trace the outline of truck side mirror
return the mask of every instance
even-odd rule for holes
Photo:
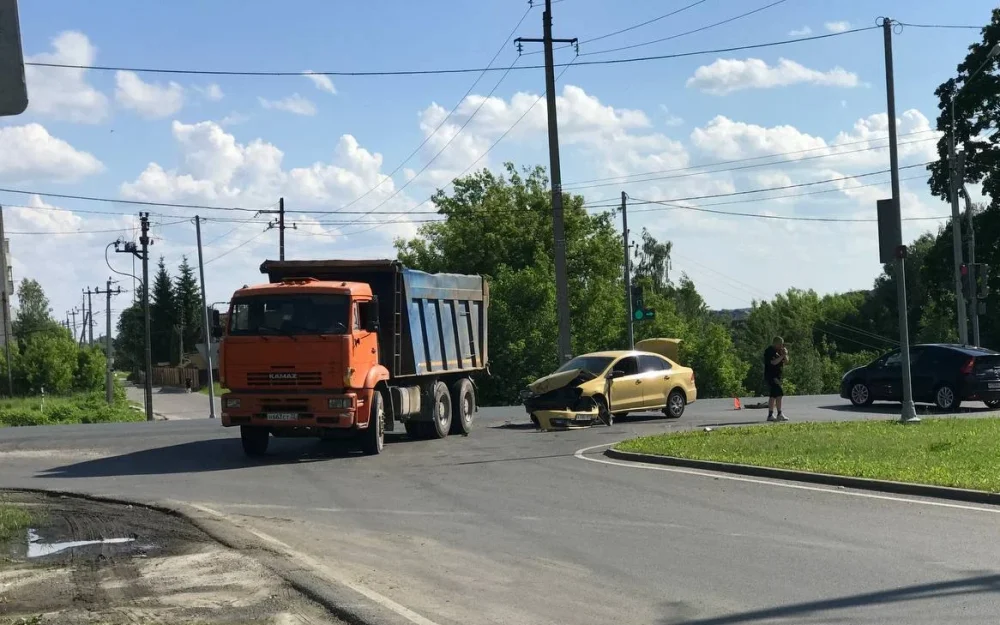
[[[364,327],[367,332],[376,332],[380,329],[379,316],[378,300],[377,296],[373,296],[372,300],[362,305],[361,309],[362,309],[364,316]]]

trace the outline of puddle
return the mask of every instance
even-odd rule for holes
[[[74,541],[69,541],[49,543],[42,542],[36,530],[28,528],[27,533],[28,540],[27,555],[28,558],[36,558],[59,553],[68,549],[93,545],[118,544],[133,542],[136,538],[109,538],[96,540]]]

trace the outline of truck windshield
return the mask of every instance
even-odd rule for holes
[[[348,312],[350,308],[350,299],[347,295],[327,294],[264,294],[234,299],[230,319],[229,334],[235,336],[292,335],[344,334],[348,332]]]

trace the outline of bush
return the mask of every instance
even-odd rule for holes
[[[0,426],[24,426],[58,424],[81,424],[115,422],[142,421],[145,415],[133,409],[125,398],[124,388],[116,384],[114,404],[108,405],[103,392],[82,393],[66,397],[46,398],[43,410],[40,398],[8,400],[0,403]]]

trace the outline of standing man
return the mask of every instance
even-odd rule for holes
[[[769,394],[769,409],[767,422],[783,422],[788,421],[782,411],[782,402],[783,392],[782,383],[783,367],[788,361],[788,353],[782,337],[774,337],[771,345],[764,352],[764,375]],[[777,416],[773,413],[777,406]]]

